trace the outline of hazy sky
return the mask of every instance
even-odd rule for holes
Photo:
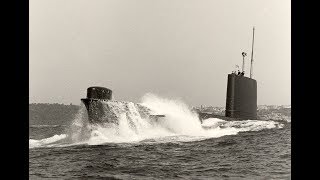
[[[76,104],[80,104],[80,98],[86,97],[86,89],[90,86],[103,86],[112,89],[114,100],[122,100],[140,102],[140,98],[146,93],[150,92],[164,97],[181,99],[190,106],[203,105],[225,106],[227,78],[227,74],[231,72],[237,63],[241,68],[242,60],[241,51],[247,52],[246,67],[247,76],[249,71],[252,35],[252,27],[255,26],[254,76],[258,84],[258,104],[280,105],[285,104],[291,104],[291,7],[290,0],[160,0],[30,0],[30,49],[29,75],[30,103],[37,102]]]

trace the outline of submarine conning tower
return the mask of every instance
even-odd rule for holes
[[[253,73],[253,59],[254,39],[254,35],[255,29],[253,26],[253,32],[251,58],[250,74],[250,78],[244,76],[245,74],[244,69],[246,52],[242,52],[243,59],[242,70],[241,74],[238,69],[238,73],[234,72],[232,74],[228,74],[227,90],[226,101],[226,107],[225,116],[228,117],[240,119],[257,119],[257,81],[252,78]]]
[[[243,76],[232,73],[233,74],[228,74],[227,94],[226,97],[226,107],[225,116],[228,117],[240,119],[257,119],[257,81],[253,79]]]
[[[92,86],[94,87],[91,87],[87,88],[87,98],[84,98],[80,100],[84,103],[88,113],[88,119],[90,123],[98,123],[102,121],[102,119],[101,118],[105,116],[105,112],[103,108],[102,102],[112,100],[112,90],[109,89],[104,87]]]

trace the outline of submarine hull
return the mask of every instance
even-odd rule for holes
[[[90,124],[100,124],[106,122],[105,120],[106,118],[104,117],[110,116],[110,114],[106,114],[105,106],[103,104],[106,100],[97,99],[93,99],[86,98],[80,100],[84,103],[87,110],[88,116],[88,120]],[[108,121],[115,119],[116,118],[108,118]],[[114,122],[117,123],[117,121]]]
[[[80,99],[84,104],[87,110],[89,123],[100,123],[103,121],[103,117],[107,116],[106,115],[106,112],[104,106],[103,107],[103,102],[108,101],[112,99],[112,90],[108,89],[109,88],[95,86],[93,87],[91,87],[87,88],[87,98]]]

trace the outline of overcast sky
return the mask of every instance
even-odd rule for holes
[[[114,100],[122,100],[140,102],[141,97],[149,92],[165,97],[181,99],[191,106],[206,105],[225,106],[227,78],[227,74],[234,70],[236,63],[241,67],[242,61],[242,51],[247,52],[246,63],[246,71],[249,75],[252,34],[252,27],[255,26],[254,71],[253,75],[258,84],[258,104],[279,105],[286,105],[291,104],[291,7],[290,0],[158,0],[30,0],[30,36],[29,49],[30,53],[29,74],[30,103],[51,103],[80,104],[80,98],[86,97],[86,89],[90,86],[102,86],[112,89]]]

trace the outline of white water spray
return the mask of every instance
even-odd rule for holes
[[[108,101],[103,103],[105,110],[108,111],[106,118],[107,122],[119,122],[117,123],[102,123],[97,125],[89,124],[86,110],[83,103],[70,128],[67,134],[57,135],[53,137],[41,140],[29,140],[29,147],[39,147],[49,145],[63,146],[67,145],[86,144],[93,145],[107,143],[127,143],[148,142],[149,139],[153,142],[191,141],[194,141],[219,137],[227,135],[233,135],[243,131],[255,131],[272,128],[281,128],[283,125],[278,122],[270,121],[247,120],[245,121],[229,121],[213,118],[207,119],[201,124],[197,114],[190,111],[187,105],[182,102],[183,101],[161,98],[152,94],[146,94],[142,99],[142,103],[136,104],[130,102]],[[158,119],[149,118],[148,114],[155,115],[166,115]]]

